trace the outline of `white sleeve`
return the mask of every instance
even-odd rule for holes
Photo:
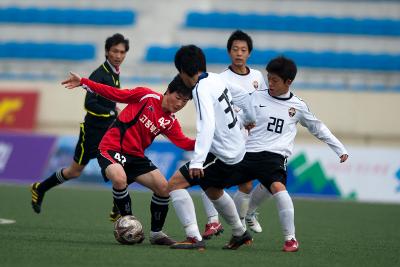
[[[245,125],[251,123],[255,123],[256,121],[256,111],[254,101],[254,99],[245,89],[238,85],[233,83],[227,83],[227,86],[230,91],[232,95],[234,105],[238,106],[243,112],[242,116],[240,117],[242,118]]]
[[[339,157],[344,154],[348,154],[343,144],[335,137],[324,123],[318,119],[309,111],[308,107],[304,103],[304,107],[301,109],[300,116],[300,124],[308,129],[311,134],[312,134],[320,140],[326,143]]]
[[[189,168],[197,168],[201,169],[209,151],[213,140],[215,128],[215,116],[214,105],[213,100],[211,95],[206,92],[207,88],[196,88],[197,92],[194,96],[194,100],[196,108],[196,128],[197,132],[195,146],[193,156]]]

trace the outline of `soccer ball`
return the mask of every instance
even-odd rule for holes
[[[115,222],[114,227],[114,235],[116,240],[122,244],[133,244],[140,243],[144,240],[144,236],[143,227],[139,220],[135,217],[131,215],[127,215],[122,217],[121,217]]]

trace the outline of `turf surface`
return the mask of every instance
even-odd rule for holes
[[[145,227],[146,239],[143,244],[131,246],[119,245],[113,238],[112,223],[107,220],[111,205],[111,192],[107,189],[98,188],[62,186],[51,191],[46,195],[41,215],[34,214],[30,206],[30,193],[27,186],[13,186],[0,184],[0,218],[16,220],[15,224],[0,224],[0,266],[146,266],[158,266],[162,267],[175,266],[297,266],[400,266],[400,205],[366,204],[350,202],[294,199],[297,237],[300,243],[300,250],[296,253],[285,253],[281,252],[283,242],[278,218],[274,202],[270,200],[263,205],[260,211],[260,220],[264,230],[262,234],[254,234],[254,243],[250,246],[244,246],[236,251],[228,251],[220,249],[231,235],[227,226],[224,234],[207,242],[207,248],[204,252],[194,251],[176,251],[169,248],[149,245],[148,234],[150,221],[149,208],[151,194],[147,192],[131,191],[134,211]],[[184,233],[171,205],[164,231],[179,240],[184,239]],[[205,217],[198,193],[192,193],[197,211],[200,230],[204,227]]]

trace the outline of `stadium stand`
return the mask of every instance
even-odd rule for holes
[[[61,24],[68,25],[79,25],[113,26],[132,25],[135,23],[135,13],[131,10],[121,10],[99,9],[88,9],[66,8],[45,8],[31,7],[27,8],[17,7],[5,7],[0,9],[0,23],[33,24],[53,24],[57,25]]]
[[[17,42],[9,42],[1,43],[0,41],[0,59],[7,59],[30,60],[69,60],[74,61],[89,60],[93,60],[95,57],[95,53],[96,47],[92,44],[82,44],[60,43],[53,43],[51,42],[43,43],[23,42],[25,43]]]
[[[310,68],[347,69],[363,70],[386,71],[400,71],[400,55],[389,55],[381,54],[381,55],[342,53],[328,51],[324,52],[303,51],[283,50],[279,51],[275,50],[267,50],[253,49],[252,56],[249,60],[249,64],[263,65],[270,59],[279,55],[284,55],[294,59],[299,66]],[[148,48],[145,58],[146,61],[153,62],[162,62],[167,63],[173,61],[174,55],[179,46],[163,47],[157,46],[155,45]],[[204,50],[207,57],[207,62],[214,64],[223,64],[228,65],[230,60],[226,52],[226,48],[212,47],[203,47]]]
[[[187,14],[184,26],[190,28],[219,29],[229,29],[236,28],[248,30],[267,31],[278,31],[325,34],[345,34],[395,36],[400,36],[400,20],[386,19],[357,19],[348,17],[344,18],[327,17],[286,15],[270,14],[248,13],[207,12],[196,12],[192,11]]]
[[[76,1],[17,1],[5,0],[0,7],[0,26],[4,34],[0,43],[3,48],[9,44],[19,44],[17,51],[6,50],[1,53],[0,77],[24,77],[24,72],[27,78],[36,77],[62,77],[66,71],[72,67],[77,71],[83,73],[103,60],[103,39],[112,32],[120,31],[134,40],[134,53],[130,53],[124,67],[135,71],[121,80],[144,83],[165,82],[175,72],[169,65],[171,57],[177,44],[196,43],[206,50],[211,71],[219,72],[226,66],[228,59],[224,47],[228,35],[237,28],[246,29],[253,37],[256,47],[249,62],[257,68],[263,68],[269,58],[277,54],[292,56],[302,68],[303,73],[299,78],[299,84],[310,84],[319,78],[314,75],[335,76],[334,81],[341,80],[347,81],[357,79],[358,88],[378,88],[391,91],[400,84],[400,80],[395,73],[399,71],[400,42],[398,37],[400,17],[395,12],[397,4],[385,4],[381,13],[369,3],[364,4],[344,3],[337,5],[330,1],[304,1],[294,2],[289,5],[268,1],[264,4],[254,1],[238,1],[227,5],[221,2],[212,2],[205,6],[200,3],[188,3],[178,0],[173,1],[183,9],[166,13],[162,10],[170,7],[167,3],[157,2],[158,9],[149,11],[145,4],[115,0],[112,5],[106,1],[98,1],[94,6]],[[34,69],[22,62],[25,56],[31,62],[36,60]],[[322,88],[336,88],[335,83],[329,81]],[[51,59],[64,60],[63,65],[52,64]],[[354,82],[344,82],[345,87],[349,88]],[[369,81],[371,76],[377,77],[373,83]],[[78,60],[82,61],[80,65],[73,64]],[[89,48],[83,45],[94,46]]]

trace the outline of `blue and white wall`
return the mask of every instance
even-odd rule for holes
[[[58,79],[70,68],[86,74],[103,60],[104,39],[111,34],[118,31],[130,37],[133,49],[127,58],[125,76],[127,81],[154,82],[168,80],[175,71],[171,64],[171,57],[177,46],[187,43],[194,43],[204,47],[212,71],[220,71],[229,62],[225,50],[225,43],[230,33],[239,27],[251,34],[256,45],[250,63],[262,69],[271,57],[282,53],[295,58],[302,70],[295,85],[302,89],[352,90],[373,91],[400,91],[400,31],[400,3],[393,1],[246,1],[189,1],[177,0],[167,1],[157,0],[150,3],[141,1],[98,1],[3,0],[0,4],[0,26],[2,33],[0,41],[0,78]]]

